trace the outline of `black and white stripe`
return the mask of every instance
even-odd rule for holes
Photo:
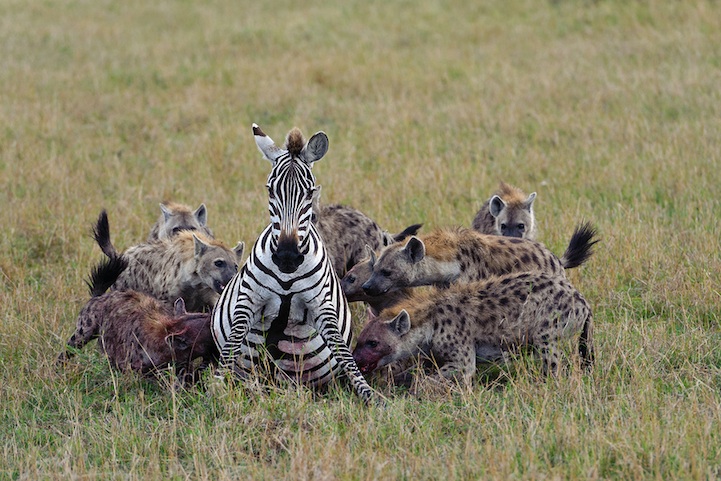
[[[305,144],[297,128],[289,133],[285,149],[280,149],[254,123],[253,130],[258,148],[274,166],[268,178],[270,222],[256,241],[244,266],[225,288],[212,313],[213,335],[221,354],[221,363],[243,377],[259,363],[262,351],[267,353],[278,370],[297,381],[313,385],[323,385],[338,374],[344,374],[362,399],[368,403],[375,395],[364,379],[353,359],[349,347],[351,336],[351,314],[338,279],[319,234],[310,220],[312,212],[312,197],[317,188],[310,166],[327,152],[327,137],[320,131]]]

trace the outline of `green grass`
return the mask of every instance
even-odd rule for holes
[[[721,476],[721,208],[717,191],[721,181],[721,7],[715,2],[607,1],[281,2],[118,2],[0,0],[0,226],[0,479],[640,479],[712,479]],[[249,127],[255,121],[279,143],[294,125],[307,135],[323,129],[330,137],[330,153],[314,167],[325,201],[357,206],[392,232],[421,221],[425,231],[445,225],[467,225],[501,179],[537,194],[538,238],[560,254],[576,224],[586,218],[598,226],[602,241],[590,262],[569,276],[594,307],[597,360],[593,373],[543,381],[531,360],[486,377],[468,392],[411,394],[374,384],[390,398],[386,409],[366,408],[342,385],[318,396],[305,389],[273,388],[260,392],[231,385],[178,393],[111,370],[102,356],[88,346],[67,370],[57,371],[53,362],[74,329],[76,316],[88,296],[84,280],[101,255],[89,232],[102,207],[108,209],[114,243],[122,249],[145,239],[162,200],[208,205],[210,226],[226,244],[251,243],[268,221],[265,183],[269,165],[256,150]],[[353,308],[360,326],[363,310]]]

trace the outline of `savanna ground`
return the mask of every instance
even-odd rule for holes
[[[721,260],[719,255],[721,162],[721,6],[717,2],[603,1],[234,2],[86,1],[33,2],[0,0],[0,226],[0,479],[708,479],[721,477]],[[249,246],[268,221],[265,182],[269,167],[256,149],[249,126],[254,121],[279,143],[293,125],[310,134],[323,129],[330,138],[330,153],[314,167],[325,201],[355,205],[391,231],[422,221],[425,228],[470,223],[476,210],[503,179],[537,195],[538,238],[560,254],[576,222],[591,219],[603,239],[590,263],[570,274],[595,310],[597,363],[593,372],[544,381],[532,359],[502,370],[498,383],[482,376],[471,392],[411,394],[374,384],[390,398],[385,409],[364,407],[352,393],[340,388],[318,397],[303,389],[273,389],[262,394],[238,388],[177,392],[113,371],[90,345],[66,371],[53,366],[88,295],[84,280],[101,255],[88,233],[101,208],[108,208],[115,245],[123,248],[144,240],[163,199],[208,206],[210,227],[230,246],[243,239]],[[360,325],[363,309],[353,309]]]

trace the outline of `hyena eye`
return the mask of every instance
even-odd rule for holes
[[[222,260],[216,260],[214,263],[215,266],[219,268],[225,267],[226,266],[226,262]]]
[[[379,271],[380,275],[384,277],[390,277],[392,273],[391,272],[391,271],[387,269],[383,269]]]
[[[373,340],[371,340],[366,342],[366,346],[370,348],[374,349],[378,346],[378,342]]]
[[[356,277],[351,275],[346,277],[346,281],[351,284],[356,282]]]
[[[519,224],[518,224],[517,228],[522,231],[525,229],[525,224],[521,223]]]
[[[183,228],[179,227],[175,227],[172,229],[172,233],[174,234],[177,234],[183,230],[184,230]]]
[[[502,230],[506,230],[507,228],[507,226],[504,222],[503,224],[502,222],[501,227]]]

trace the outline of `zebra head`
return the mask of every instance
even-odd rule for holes
[[[270,243],[273,261],[282,273],[294,273],[304,260],[304,255],[308,253],[309,247],[306,242],[311,223],[313,197],[321,187],[315,185],[315,179],[311,169],[314,162],[323,157],[328,150],[328,139],[325,133],[319,132],[312,136],[306,143],[300,130],[294,128],[288,134],[283,148],[278,147],[257,125],[253,123],[253,132],[257,146],[265,158],[270,161],[273,167],[268,177],[269,209],[272,228]]]

